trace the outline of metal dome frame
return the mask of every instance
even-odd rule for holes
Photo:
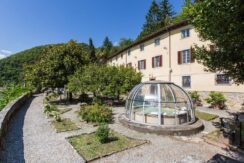
[[[164,126],[173,126],[189,124],[193,123],[196,121],[195,114],[195,110],[194,110],[192,101],[189,95],[188,94],[184,89],[177,85],[172,82],[156,81],[149,81],[147,82],[141,83],[135,86],[131,91],[127,97],[126,102],[126,107],[125,105],[126,110],[126,114],[125,114],[129,121],[136,123],[149,125]],[[134,104],[136,100],[135,99],[142,87],[149,84],[157,87],[158,96],[157,100],[159,101],[154,103],[158,105],[158,110],[157,114],[155,113],[154,112],[154,117],[158,116],[158,122],[153,124],[152,124],[145,122],[146,116],[144,107],[146,102],[145,97],[145,95],[143,101],[138,101],[143,103],[142,108],[142,121],[139,121],[132,117],[133,115],[134,117],[136,113],[134,111],[135,109]],[[162,106],[165,105],[169,105],[171,104],[175,105],[174,106],[174,116],[175,117],[171,116],[171,121],[173,121],[169,124],[162,124],[162,115],[166,120],[165,116],[166,117],[165,113],[162,114]],[[171,94],[172,94],[173,100],[174,101],[162,101],[161,90],[161,89],[163,85],[167,85]],[[183,104],[185,103],[186,105],[186,110],[184,113],[184,119],[185,117],[184,123],[180,124],[178,122],[176,117],[180,115],[176,112],[180,110],[179,109],[176,104]],[[178,101],[178,100],[175,93],[175,89],[179,89],[183,94],[185,97],[186,101]],[[154,121],[156,121],[156,118],[154,118]],[[175,123],[172,122],[174,121]]]

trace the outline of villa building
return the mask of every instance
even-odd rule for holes
[[[195,45],[208,47],[211,50],[213,46],[210,41],[205,41],[201,40],[198,34],[192,25],[188,24],[187,20],[182,22],[165,27],[143,39],[135,42],[131,45],[121,50],[109,58],[107,62],[108,64],[116,66],[122,65],[134,67],[143,74],[142,81],[158,80],[171,81],[189,91],[194,90],[201,92],[218,91],[237,95],[242,102],[244,98],[244,85],[235,85],[229,76],[220,72],[213,73],[204,71],[204,66],[196,61],[191,54],[191,48]]]

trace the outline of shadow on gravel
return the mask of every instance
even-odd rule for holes
[[[12,119],[10,123],[11,123],[9,128],[5,136],[4,145],[4,150],[0,152],[0,162],[9,163],[25,163],[24,153],[23,134],[23,129],[25,116],[28,109],[32,101],[35,97],[32,97],[31,99],[27,101],[23,107],[19,109]]]
[[[242,163],[242,162],[231,158],[220,154],[215,154],[217,155],[214,155],[211,159],[206,162],[208,163]]]

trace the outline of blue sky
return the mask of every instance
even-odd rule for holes
[[[117,43],[122,38],[131,38],[133,39],[138,35],[145,20],[145,16],[148,10],[152,0],[0,0],[0,58],[11,55],[12,54],[38,45],[42,45],[52,43],[59,43],[66,42],[71,39],[73,39],[79,42],[87,42],[90,37],[93,39],[95,46],[100,46],[107,35],[113,43]],[[178,12],[183,4],[183,0],[170,0],[170,2],[173,6],[175,11]]]

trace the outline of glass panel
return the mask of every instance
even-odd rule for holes
[[[172,92],[173,93],[172,91],[171,91],[169,86],[165,84],[161,84],[161,102],[175,102],[174,99]]]
[[[173,84],[160,84],[154,83],[146,84],[141,84],[135,87],[131,92],[128,97],[126,105],[127,110],[126,111],[128,117],[135,121],[139,123],[144,123],[157,125],[161,124],[162,125],[179,125],[191,121],[192,118],[194,118],[193,110],[191,110],[191,104],[190,100],[184,90],[177,86]]]
[[[179,88],[178,87],[174,85],[170,85],[170,86],[172,89],[175,96],[175,99],[177,103],[180,102],[187,103],[188,102],[188,98],[184,91]]]

